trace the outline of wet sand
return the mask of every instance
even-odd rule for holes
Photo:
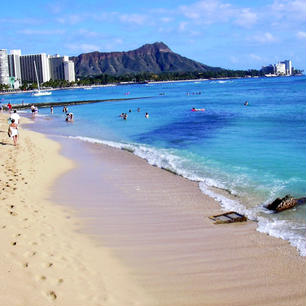
[[[299,256],[296,250],[285,241],[256,232],[256,225],[253,221],[237,224],[216,225],[207,217],[220,212],[219,205],[212,199],[201,193],[196,182],[191,182],[179,176],[149,165],[143,160],[128,152],[100,145],[88,144],[79,141],[66,139],[62,142],[64,155],[74,160],[79,166],[59,179],[54,187],[54,198],[57,202],[77,209],[85,222],[83,229],[102,245],[111,248],[116,256],[130,271],[129,278],[154,299],[148,305],[292,305],[306,305],[306,287],[304,283],[306,271],[305,258]]]

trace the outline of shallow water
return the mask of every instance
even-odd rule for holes
[[[90,90],[79,89],[54,91],[52,96],[35,98],[28,94],[3,96],[4,102],[27,103],[53,101],[64,101],[113,98],[152,97],[145,99],[93,104],[68,107],[75,115],[74,123],[65,123],[62,108],[55,108],[54,114],[50,115],[49,109],[41,109],[34,128],[45,133],[74,137],[85,141],[101,143],[130,150],[150,163],[159,167],[168,169],[189,179],[198,181],[201,190],[217,199],[225,209],[232,209],[247,214],[250,219],[258,220],[258,230],[287,240],[299,250],[301,255],[306,255],[305,230],[305,205],[279,214],[271,214],[263,206],[277,197],[283,196],[289,193],[296,197],[303,197],[306,193],[305,151],[306,147],[306,77],[285,77],[283,78],[267,78],[168,83],[158,84],[129,85],[112,87],[94,88]],[[226,190],[232,195],[230,198],[220,195],[211,186]],[[123,112],[128,114],[127,120],[123,120],[118,116]],[[206,110],[197,112],[190,111],[193,107]],[[144,117],[145,111],[149,113],[149,120]],[[249,106],[244,106],[245,101],[249,102]]]

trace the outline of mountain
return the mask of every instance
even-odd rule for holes
[[[75,63],[76,77],[83,77],[94,76],[104,74],[115,75],[117,76],[132,73],[151,72],[151,73],[174,72],[196,72],[219,71],[223,69],[205,65],[182,56],[174,52],[165,44],[161,42],[157,42],[152,44],[147,44],[135,50],[124,52],[115,52],[103,53],[99,52],[83,53],[78,56],[69,58]]]

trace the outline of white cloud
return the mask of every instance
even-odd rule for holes
[[[53,3],[48,3],[47,6],[47,8],[51,13],[56,14],[60,13],[63,9],[63,7],[61,3],[57,2],[51,2]]]
[[[79,23],[84,20],[84,18],[83,16],[74,14],[75,15],[68,15],[56,18],[57,22],[61,23],[62,24],[69,24],[74,25],[78,23]]]
[[[300,31],[295,35],[300,39],[306,39],[306,32],[302,31]]]
[[[255,54],[249,54],[249,56],[252,60],[261,61],[262,61],[262,57],[259,56]]]
[[[66,31],[64,30],[42,30],[24,29],[17,32],[26,35],[61,35],[66,33]]]
[[[258,18],[256,13],[251,11],[249,8],[245,8],[247,9],[242,9],[239,14],[239,15],[236,20],[235,23],[241,26],[245,27],[249,27],[256,23]]]
[[[208,0],[196,2],[190,5],[186,5],[178,7],[178,11],[182,14],[187,18],[192,20],[200,24],[230,23],[234,22],[237,25],[244,27],[250,27],[254,25],[258,20],[258,13],[250,8],[246,7],[235,7],[228,3],[223,2],[219,0]]]
[[[270,8],[272,13],[277,18],[281,20],[288,19],[305,21],[306,17],[306,1],[304,0],[295,0],[291,1],[285,0],[274,0],[274,1]]]
[[[99,32],[89,31],[85,29],[80,29],[79,32],[79,34],[85,37],[97,37],[101,34],[97,33]]]
[[[179,25],[179,31],[185,31],[186,30],[186,26],[189,24],[186,22],[181,22]]]
[[[190,5],[179,6],[179,11],[186,17],[190,19],[195,20],[199,22],[208,24],[213,23],[220,21],[227,21],[233,15],[234,11],[230,4],[223,3],[217,0],[208,0],[196,2]]]
[[[80,44],[66,44],[65,47],[74,52],[90,52],[97,51],[101,48],[97,45],[91,44],[82,43]]]
[[[164,23],[168,23],[172,21],[173,19],[174,18],[166,17],[162,17],[160,20]]]
[[[20,24],[35,25],[40,24],[44,21],[42,19],[34,18],[0,18],[0,23],[9,24]]]
[[[147,17],[145,15],[135,14],[127,14],[123,15],[120,15],[119,18],[121,22],[128,23],[132,24],[141,25],[145,24],[147,21]]]
[[[270,43],[275,42],[278,40],[269,32],[265,32],[267,33],[264,33],[260,35],[256,35],[251,39],[253,40],[260,43]]]

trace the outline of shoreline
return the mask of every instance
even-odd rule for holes
[[[303,257],[299,256],[297,250],[286,241],[257,232],[255,222],[251,221],[239,224],[215,225],[208,217],[221,211],[219,204],[201,192],[197,183],[152,166],[142,159],[128,152],[98,144],[85,144],[80,141],[64,139],[59,141],[66,147],[63,153],[79,163],[79,168],[66,175],[57,185],[58,190],[65,184],[61,193],[73,191],[72,199],[59,198],[64,204],[76,208],[88,223],[84,230],[103,244],[115,250],[115,255],[133,271],[131,278],[162,304],[157,305],[230,305],[246,305],[251,299],[254,305],[303,305],[306,300],[305,287],[302,280],[305,276],[305,265]],[[74,190],[73,185],[83,186],[88,179],[89,184],[80,192]]]
[[[39,176],[39,166],[46,171],[46,159],[49,164],[49,172],[44,173],[48,182],[40,185],[41,190],[38,194],[22,190],[13,198],[7,193],[6,206],[12,201],[34,201],[26,213],[34,236],[25,235],[24,249],[9,251],[13,246],[6,247],[6,263],[16,270],[7,287],[16,290],[16,279],[29,282],[30,290],[22,292],[29,306],[34,288],[40,292],[33,296],[44,305],[52,301],[53,305],[82,305],[79,299],[85,298],[87,305],[198,305],[246,305],[251,299],[254,305],[303,305],[305,301],[305,287],[302,282],[305,277],[305,261],[297,255],[297,251],[286,242],[255,232],[255,222],[217,226],[208,220],[208,216],[220,211],[219,204],[201,192],[196,183],[149,165],[146,161],[126,151],[93,144],[87,144],[66,140],[62,142],[65,158],[56,154],[57,161],[49,163],[48,157],[59,151],[59,144],[37,133],[22,130],[22,134],[28,134],[26,138],[20,139],[21,148],[31,152],[34,165],[28,175]],[[42,248],[42,257],[36,260],[35,273],[28,273],[34,263],[25,249],[32,248],[37,239],[35,247],[50,239],[49,249],[56,249],[55,259]],[[74,280],[66,266],[68,261],[75,276],[82,275],[82,282],[69,287],[65,279]],[[48,209],[58,212],[59,230],[55,225]],[[52,269],[56,266],[63,277],[57,278],[65,281],[57,284]],[[14,147],[8,147],[4,137],[2,143],[14,161]],[[19,226],[18,222],[10,227],[11,238]],[[19,164],[17,173],[26,170],[26,165]],[[15,305],[5,293],[6,304]],[[3,210],[8,215],[5,222],[13,218],[7,211],[8,207]],[[39,226],[35,226],[36,214],[40,215]],[[99,215],[99,224],[103,227],[98,230],[95,219]],[[40,200],[44,205],[43,217],[38,211],[42,210]],[[61,263],[61,256],[69,257],[65,262]],[[1,127],[3,133],[6,122],[5,117]],[[84,294],[83,285],[91,292]],[[73,160],[76,167],[72,167],[68,159]],[[39,137],[41,146],[34,145]],[[36,190],[35,184],[26,188]],[[78,289],[81,295],[72,296]],[[50,290],[44,285],[48,279]],[[58,241],[62,242],[62,247],[57,248]],[[85,251],[90,250],[90,259]],[[96,205],[103,202],[103,208]],[[50,233],[50,226],[56,233]],[[42,274],[46,279],[37,278]],[[72,226],[71,221],[79,223]],[[85,238],[89,234],[93,239]],[[100,245],[96,249],[92,244]],[[46,196],[51,198],[46,203]],[[64,291],[62,284],[67,284]],[[75,188],[80,185],[86,188]],[[42,224],[48,226],[41,229]],[[27,140],[27,146],[22,142]],[[0,270],[5,270],[6,264]],[[2,275],[5,279],[7,272]]]

